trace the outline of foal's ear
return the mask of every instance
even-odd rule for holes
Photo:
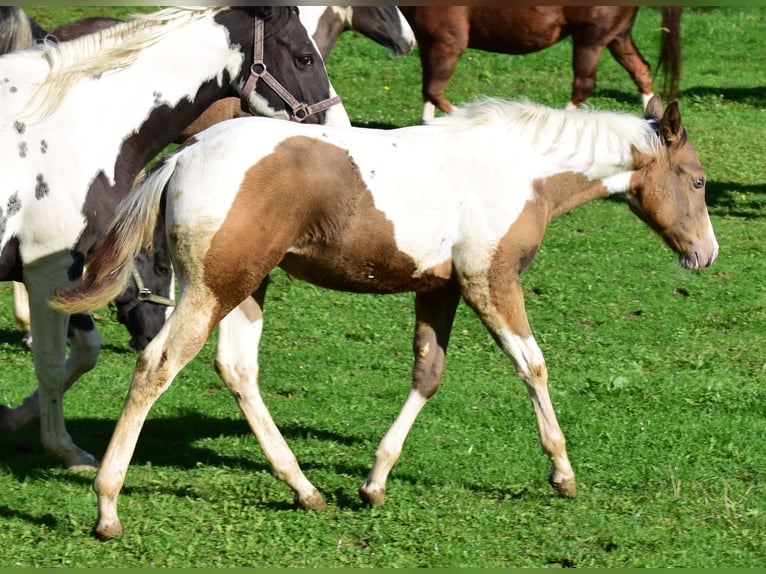
[[[675,145],[682,144],[686,139],[686,133],[681,121],[681,117],[677,102],[672,102],[665,111],[662,117],[661,124],[661,130],[664,140],[670,145]]]
[[[647,120],[659,120],[662,116],[663,112],[661,99],[659,95],[653,95],[648,102],[644,111],[644,118]]]

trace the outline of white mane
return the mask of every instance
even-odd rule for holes
[[[133,20],[69,41],[58,44],[46,42],[40,46],[41,54],[48,63],[50,70],[46,79],[33,93],[29,103],[33,110],[36,106],[41,116],[50,113],[60,104],[70,87],[81,79],[126,67],[135,61],[141,51],[155,43],[167,34],[194,21],[213,15],[225,8],[217,7],[193,7],[189,8],[170,8],[147,14],[135,14]]]
[[[602,164],[617,165],[624,164],[627,170],[631,164],[633,148],[644,154],[658,155],[661,143],[651,123],[637,116],[625,113],[597,111],[588,109],[572,110],[555,109],[524,100],[516,101],[489,98],[458,107],[449,115],[433,119],[427,123],[461,131],[484,126],[501,130],[506,136],[514,134],[524,138],[533,149],[542,154],[554,156],[566,163],[574,166],[591,165],[595,168],[589,176],[600,177],[598,165]]]

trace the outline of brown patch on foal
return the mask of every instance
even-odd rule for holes
[[[295,136],[284,140],[246,172],[239,190],[226,218],[212,240],[204,260],[205,285],[216,295],[222,313],[226,313],[254,291],[269,272],[278,265],[294,277],[328,288],[354,292],[387,293],[426,288],[444,282],[445,268],[415,277],[416,265],[412,258],[399,250],[395,242],[393,224],[378,210],[353,158],[343,148],[304,136]]]
[[[538,251],[548,222],[559,215],[593,199],[607,196],[608,192],[600,180],[591,180],[579,173],[567,172],[535,180],[533,184],[534,198],[528,201],[519,215],[499,242],[493,255],[487,277],[487,283],[490,304],[501,312],[507,322],[508,328],[518,335],[526,336],[531,334],[524,309],[523,295],[519,282],[519,276],[532,262]],[[508,298],[508,287],[513,284],[517,285],[519,297]]]

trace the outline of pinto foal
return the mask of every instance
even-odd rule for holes
[[[58,294],[54,305],[71,313],[100,307],[124,287],[129,259],[149,240],[158,219],[163,217],[179,288],[178,304],[163,328],[139,358],[125,405],[94,483],[99,511],[94,534],[105,540],[122,532],[116,504],[142,425],[153,403],[170,385],[175,375],[197,354],[217,324],[225,317],[230,326],[219,343],[216,367],[260,443],[275,475],[289,484],[300,507],[323,508],[324,499],[304,475],[259,395],[257,351],[263,324],[264,278],[278,265],[294,277],[328,288],[363,293],[415,292],[414,364],[411,389],[400,413],[376,451],[374,464],[359,493],[365,502],[383,504],[386,479],[419,412],[439,387],[453,319],[461,297],[478,315],[525,383],[535,413],[542,449],[552,463],[550,482],[562,495],[576,495],[575,478],[548,391],[546,364],[527,321],[519,275],[533,261],[549,220],[588,201],[613,194],[625,194],[632,210],[667,242],[686,269],[700,269],[711,265],[719,250],[705,204],[705,173],[684,129],[675,102],[663,113],[657,97],[647,107],[647,119],[615,113],[554,110],[530,104],[490,101],[463,109],[425,125],[388,131],[299,125],[256,118],[223,122],[199,134],[196,141],[169,156],[126,198],[106,239],[79,285]]]

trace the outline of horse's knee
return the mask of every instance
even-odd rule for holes
[[[444,368],[444,351],[434,342],[424,342],[416,343],[414,350],[415,352],[415,364],[413,370],[413,382],[412,387],[416,390],[426,399],[430,399],[436,392],[439,388]]]
[[[79,372],[86,372],[95,367],[101,345],[101,340],[100,335],[91,317],[86,314],[75,314],[70,317],[68,336],[71,350],[70,357],[70,361],[76,361]]]

